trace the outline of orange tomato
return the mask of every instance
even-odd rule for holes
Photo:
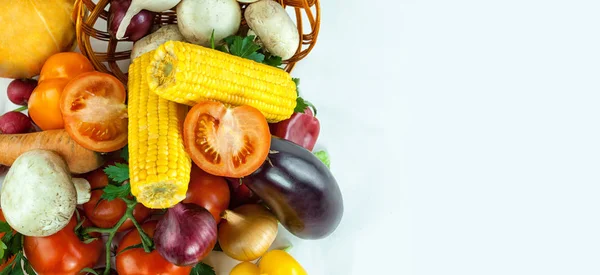
[[[61,129],[64,128],[64,123],[60,109],[60,100],[62,92],[71,79],[82,73],[95,70],[88,59],[80,53],[70,52],[62,52],[54,55],[47,59],[42,68],[37,86],[34,90],[29,100],[28,105],[29,113],[32,120],[43,130]]]
[[[28,103],[28,113],[32,120],[43,130],[61,129],[65,127],[60,109],[60,100],[62,91],[69,81],[68,79],[58,78],[60,79],[48,79],[42,82],[39,82],[39,84],[34,91],[31,96]]]
[[[39,82],[49,79],[64,78],[71,79],[83,72],[94,71],[94,68],[88,59],[80,53],[72,52],[62,52],[51,56],[45,62],[40,73]]]
[[[99,72],[87,72],[79,75],[71,80],[64,89],[60,101],[60,108],[65,124],[65,129],[76,142],[87,149],[99,152],[112,152],[122,148],[127,144],[128,133],[127,128],[128,124],[125,87],[118,79],[111,75]]]

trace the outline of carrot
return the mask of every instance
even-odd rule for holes
[[[0,135],[0,165],[11,166],[18,157],[25,152],[35,149],[41,149],[53,151],[59,154],[66,162],[71,173],[78,174],[86,173],[94,170],[103,165],[104,160],[99,153],[89,150],[81,146],[73,140],[70,137],[66,131],[62,130],[52,130],[32,133],[22,134]]]

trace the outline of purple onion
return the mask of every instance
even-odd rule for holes
[[[15,79],[8,85],[7,90],[7,95],[10,101],[15,104],[20,105],[26,105],[33,91],[37,86],[37,81],[33,79]]]
[[[217,240],[217,224],[211,213],[206,209],[195,204],[187,203],[180,203],[168,209],[166,213],[159,221],[153,238],[156,249],[160,255],[168,261],[179,266],[188,266],[195,265],[210,253],[216,244]]]
[[[32,129],[32,122],[28,116],[20,112],[12,111],[0,116],[0,134],[17,134],[30,132]]]
[[[146,36],[150,31],[153,25],[155,13],[147,10],[142,10],[133,17],[125,32],[123,40],[132,41],[134,42]],[[132,0],[111,0],[109,10],[108,27],[108,31],[112,37],[116,37],[117,30],[128,9],[131,4]]]

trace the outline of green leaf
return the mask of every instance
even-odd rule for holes
[[[190,275],[216,275],[216,273],[213,268],[213,267],[210,266],[201,262],[200,262],[192,269]]]
[[[297,101],[296,108],[295,106],[294,112],[299,113],[304,113],[304,112],[309,106],[309,102],[305,101],[302,97],[298,97],[296,101]]]
[[[116,165],[111,165],[105,168],[104,171],[108,177],[118,183],[121,183],[129,179],[129,167],[127,164],[119,163],[114,164]]]
[[[248,59],[252,60],[256,62],[261,63],[264,61],[265,57],[264,55],[260,53],[255,52],[245,57]]]
[[[268,55],[264,60],[263,63],[272,66],[277,67],[282,65],[282,59],[281,57],[272,55]]]
[[[123,184],[119,186],[113,185],[108,185],[103,189],[103,193],[101,197],[101,198],[106,200],[109,201],[113,200],[117,198],[127,198],[130,194],[130,186],[127,182],[127,184]]]
[[[20,253],[17,253],[15,258],[13,262],[12,271],[10,274],[13,275],[24,275],[21,265],[21,263],[24,257],[22,256],[22,252],[18,252]],[[35,274],[34,272],[33,274]]]
[[[12,231],[12,229],[8,223],[6,222],[4,222],[0,221],[0,232],[6,233]]]
[[[28,275],[35,275],[36,273],[29,262],[26,257],[23,257],[23,259],[25,271]]]
[[[124,159],[127,162],[129,162],[129,154],[128,147],[127,145],[123,148],[122,149],[120,153],[120,157]]]
[[[5,243],[4,243],[0,241],[0,258],[3,258],[5,253],[5,252],[8,248]]]
[[[313,154],[318,158],[329,168],[330,168],[330,159],[329,154],[325,151],[318,151]]]

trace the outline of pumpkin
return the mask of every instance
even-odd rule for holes
[[[74,23],[72,17],[75,0],[1,0],[0,5],[0,27],[3,31],[0,35],[0,77],[11,78],[30,78],[38,75],[46,59],[59,52],[69,51],[73,49],[76,36]]]

